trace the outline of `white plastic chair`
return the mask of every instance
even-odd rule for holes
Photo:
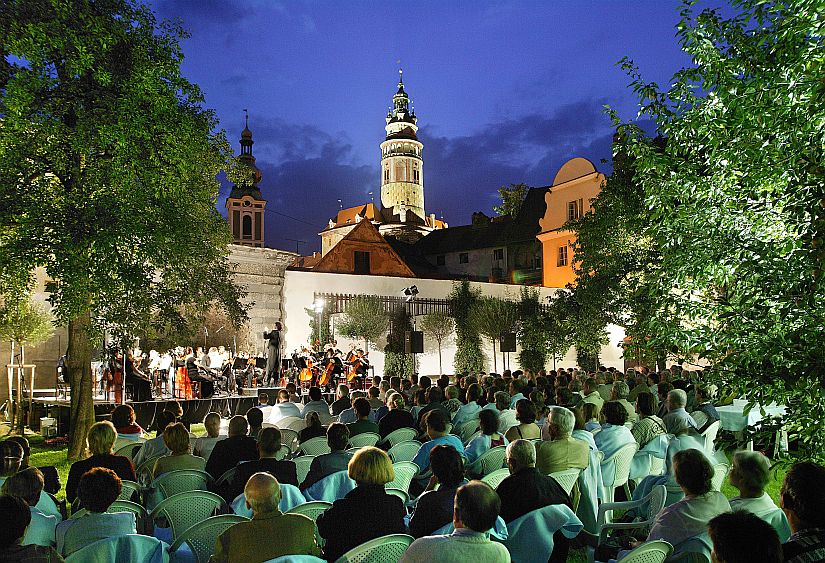
[[[669,543],[662,540],[657,540],[644,543],[628,553],[618,561],[621,563],[661,563],[665,561],[672,552],[673,548]]]
[[[124,500],[129,501],[134,493],[139,491],[140,487],[138,483],[133,481],[123,479],[121,482],[122,484],[122,489],[121,493],[118,498],[120,500]]]
[[[366,563],[370,562],[393,563],[397,563],[411,543],[414,541],[414,537],[404,534],[393,534],[373,539],[358,546],[350,550],[340,557],[335,563]]]
[[[304,491],[303,494],[307,501],[322,501],[333,502],[343,497],[356,486],[355,482],[349,478],[347,471],[339,471],[328,476],[315,483]]]
[[[406,461],[401,462],[393,463],[394,479],[385,485],[385,488],[394,488],[399,489],[405,492],[409,492],[409,487],[413,479],[421,469],[415,463]]]
[[[712,454],[715,450],[715,441],[720,428],[721,422],[719,421],[715,421],[701,434],[704,439],[705,443],[705,449]]]
[[[574,487],[580,476],[581,470],[574,468],[552,473],[549,476],[555,479],[560,486],[566,491],[568,495],[571,495]]]
[[[502,518],[498,516],[493,527],[485,533],[490,537],[496,540],[503,541],[509,538],[509,531],[507,525]],[[450,522],[428,535],[451,535],[455,530],[453,522]]]
[[[141,438],[140,441],[127,443],[118,448],[113,454],[127,457],[130,461],[134,461],[134,457],[138,451],[142,448],[143,443],[145,440]]]
[[[713,465],[714,473],[711,482],[712,490],[717,491],[721,491],[721,487],[724,481],[729,469],[729,465],[725,463],[718,463]]]
[[[290,429],[285,428],[283,429],[279,429],[281,434],[281,443],[289,448],[290,453],[294,453],[299,447],[299,433],[295,431]]]
[[[358,434],[351,437],[349,443],[351,448],[360,448],[370,446],[374,446],[380,439],[380,435],[372,432],[363,432],[365,433]]]
[[[395,488],[386,488],[386,493],[390,495],[396,496],[401,499],[405,506],[409,502],[410,498],[409,493],[401,489]]]
[[[546,563],[553,551],[554,547],[553,535],[559,531],[569,539],[576,537],[583,528],[583,524],[570,508],[565,505],[550,505],[530,512],[512,521],[507,523],[509,537],[502,542],[507,548],[513,560],[519,563]]]
[[[315,456],[330,453],[331,450],[328,444],[326,436],[321,436],[319,437],[311,438],[301,444],[298,451],[301,452],[305,455]]]
[[[169,553],[173,554],[185,544],[189,547],[196,563],[206,563],[214,553],[217,538],[231,526],[249,519],[235,515],[221,515],[210,517],[194,525],[182,533],[169,548]]]
[[[149,516],[153,522],[162,516],[167,520],[171,528],[173,540],[178,538],[184,531],[211,516],[224,504],[224,500],[218,495],[207,491],[189,491],[176,494],[165,499],[156,506]]]
[[[391,448],[397,444],[408,441],[415,440],[419,433],[414,428],[399,428],[386,436],[382,442],[383,443],[388,443]]]
[[[387,452],[393,462],[408,461],[412,461],[417,454],[421,446],[420,442],[413,440],[400,442],[391,447]]]
[[[105,539],[97,541],[74,552],[65,558],[66,563],[84,563],[93,562],[98,563],[127,561],[133,563],[168,563],[169,555],[166,550],[167,544],[153,537],[136,534],[129,534]]]
[[[631,464],[629,479],[637,485],[646,477],[650,475],[661,475],[665,467],[665,459],[667,456],[667,449],[670,439],[670,435],[662,434],[653,438],[641,449],[634,454]]]
[[[292,461],[295,463],[298,483],[303,483],[311,467],[312,462],[316,456],[305,455],[293,458]]]
[[[478,429],[479,427],[479,420],[477,417],[470,420],[464,422],[460,424],[457,431],[458,435],[462,442],[466,445],[472,438]]]
[[[276,424],[279,429],[289,429],[298,432],[306,427],[306,422],[303,418],[292,416],[288,416],[290,417],[285,417],[277,421]]]
[[[312,501],[297,506],[287,512],[295,514],[300,514],[309,517],[313,522],[315,524],[319,515],[332,506],[333,503],[321,501]],[[314,530],[316,542],[320,547],[324,547],[325,541],[320,535],[316,525]]]
[[[465,472],[468,476],[475,477],[482,477],[498,469],[501,469],[504,465],[506,454],[506,448],[503,446],[497,446],[486,451],[471,464],[465,468]]]
[[[508,477],[510,473],[508,468],[503,468],[494,471],[482,477],[481,480],[486,483],[495,490],[502,481]]]
[[[627,498],[631,497],[628,483],[630,467],[632,462],[633,457],[638,449],[638,445],[634,442],[623,446],[611,456],[601,462],[602,471],[603,477],[606,469],[613,465],[613,479],[611,483],[604,483],[605,502],[613,502],[615,497],[615,489],[620,486],[623,487]]]

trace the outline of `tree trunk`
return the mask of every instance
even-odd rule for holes
[[[439,362],[439,369],[440,375],[443,375],[442,360],[442,358],[441,341],[437,341],[438,346]]]
[[[90,311],[86,310],[68,323],[68,356],[69,378],[71,393],[68,456],[69,460],[76,460],[82,458],[86,448],[86,436],[91,425],[95,422],[91,365],[92,356],[91,319]]]
[[[493,337],[491,340],[493,351],[492,349],[492,354],[494,365],[493,373],[498,373],[497,368],[497,361],[495,349],[495,340]]]

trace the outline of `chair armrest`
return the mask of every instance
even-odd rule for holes
[[[608,503],[604,503],[599,506],[597,517],[597,524],[600,525],[604,523],[604,514],[609,510],[613,511],[616,510],[627,510],[645,505],[649,502],[649,498],[645,498],[636,500]]]

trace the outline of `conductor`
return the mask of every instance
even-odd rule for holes
[[[280,322],[276,322],[274,330],[270,331],[264,331],[263,338],[268,342],[267,349],[267,356],[266,379],[268,386],[277,383],[281,362],[281,334],[282,326]]]

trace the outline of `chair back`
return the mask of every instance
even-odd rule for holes
[[[420,442],[413,440],[406,441],[397,443],[390,448],[387,452],[393,462],[408,461],[412,461],[417,454],[421,446]]]
[[[409,500],[410,496],[406,491],[396,488],[386,488],[386,494],[396,496],[401,499],[405,506]]]
[[[622,558],[622,563],[663,563],[673,551],[673,547],[667,542],[660,540],[654,540],[643,544],[631,551]]]
[[[172,530],[172,538],[176,539],[185,531],[196,524],[210,517],[223,506],[224,501],[219,495],[206,491],[196,491],[178,493],[163,500],[152,510],[150,516],[153,521],[157,520],[161,516],[166,518]]]
[[[559,485],[566,491],[568,495],[571,495],[574,487],[579,477],[581,470],[574,468],[556,472],[550,474],[550,477],[556,480]]]
[[[199,470],[188,469],[184,470],[177,470],[161,474],[153,482],[151,487],[160,492],[164,499],[179,493],[199,490],[204,491],[208,490],[208,486],[211,482],[212,478],[207,472]]]
[[[249,519],[234,515],[220,515],[207,518],[184,531],[174,542],[169,549],[169,553],[174,553],[185,543],[191,551],[196,563],[207,563],[214,552],[218,537],[232,526]]]
[[[554,534],[560,531],[566,538],[571,539],[577,536],[583,528],[583,524],[567,505],[550,505],[530,512],[512,521],[507,523],[509,537],[503,542],[509,551],[513,561],[521,563],[545,563],[549,560],[554,548]]]
[[[126,443],[117,449],[114,453],[121,456],[127,457],[130,461],[134,461],[134,458],[138,451],[142,448],[144,439],[141,439],[141,441],[137,442]]]
[[[266,563],[326,563],[325,560],[315,556],[309,555],[285,555],[280,557],[263,562]]]
[[[136,520],[147,518],[147,512],[145,508],[139,504],[125,500],[115,500],[106,511],[106,513],[116,513],[125,512],[134,513]],[[70,519],[77,519],[87,514],[88,510],[84,508],[80,508],[80,509],[73,511]]]
[[[713,452],[715,448],[715,443],[716,437],[719,431],[721,423],[720,421],[716,421],[709,425],[705,430],[701,435],[702,435],[705,441],[705,449],[709,452]]]
[[[321,501],[312,501],[297,506],[287,512],[295,514],[300,514],[309,517],[313,522],[315,524],[319,515],[324,512],[332,506],[333,503]],[[326,541],[320,536],[316,524],[315,528],[315,532],[316,543],[322,548]]]
[[[630,479],[638,484],[643,479],[649,475],[659,475],[663,473],[664,467],[670,436],[666,434],[662,434],[653,438],[642,448],[635,453],[631,462]]]
[[[710,563],[711,559],[712,545],[711,541],[707,533],[703,533],[685,540],[678,544],[673,546],[673,554],[668,560],[669,562],[688,563]]]
[[[497,446],[486,451],[474,462],[466,468],[466,473],[471,476],[475,476],[482,477],[504,466],[506,454],[506,448],[503,446]]]
[[[332,416],[329,412],[320,412],[319,410],[318,414],[320,422],[322,426],[327,426],[333,422],[337,421],[337,417]]]
[[[301,452],[305,455],[315,456],[330,453],[331,450],[328,444],[326,436],[321,436],[312,438],[302,443],[299,448],[299,452]]]
[[[295,431],[300,433],[300,431],[306,428],[306,422],[303,418],[295,417],[288,417],[281,419],[278,423],[278,427],[282,429],[287,429]]]
[[[350,491],[354,489],[356,485],[354,481],[348,477],[348,471],[339,471],[324,478],[315,483],[304,491],[304,496],[307,501],[322,501],[333,502],[344,497]]]
[[[298,483],[303,483],[310,469],[315,456],[305,455],[293,458],[292,461],[295,463]]]
[[[393,534],[391,535],[383,536],[366,542],[350,550],[339,558],[335,563],[397,563],[411,543],[414,541],[414,537],[404,534]]]
[[[393,463],[394,479],[385,485],[385,488],[395,488],[407,492],[413,479],[420,469],[415,463],[406,461]]]
[[[296,452],[299,447],[299,434],[297,431],[286,428],[282,428],[284,429],[280,429],[281,435],[281,443],[289,448],[290,453]]]
[[[121,493],[118,498],[120,500],[131,500],[133,494],[139,491],[140,487],[138,483],[133,481],[127,480],[122,480],[122,489]]]
[[[708,419],[707,415],[701,411],[694,411],[690,413],[690,415],[696,423],[699,428],[705,425]]]
[[[91,561],[97,563],[119,563],[123,562],[138,563],[168,563],[169,555],[166,551],[166,544],[154,537],[137,534],[128,534],[99,540],[76,551],[65,558],[66,563],[86,563]]]
[[[612,482],[604,481],[605,493],[605,500],[613,503],[615,488],[621,486],[626,488],[626,496],[630,498],[630,492],[627,484],[629,479],[629,475],[633,457],[638,449],[638,444],[634,442],[625,445],[620,448],[612,455],[601,462],[603,478],[610,479],[606,476],[611,474],[610,469],[614,469],[612,473],[613,477]]]
[[[380,439],[380,435],[372,432],[363,432],[365,433],[358,434],[351,437],[349,443],[350,447],[355,448],[360,448],[370,446],[374,446]]]
[[[714,474],[711,480],[712,490],[717,491],[721,491],[721,487],[724,481],[729,469],[729,465],[725,463],[717,463],[713,465]]]
[[[510,473],[508,468],[503,468],[494,471],[482,477],[481,480],[486,483],[495,490],[502,481],[508,477]]]
[[[416,430],[412,428],[399,428],[386,436],[383,441],[388,443],[391,448],[397,444],[408,441],[415,440],[418,434]]]
[[[154,465],[158,458],[163,457],[163,454],[162,454],[144,460],[136,469],[135,473],[137,482],[143,486],[148,485],[152,480],[152,476]]]
[[[477,416],[472,419],[464,422],[460,424],[457,430],[458,435],[462,442],[466,445],[477,431],[479,427],[479,420]]]

